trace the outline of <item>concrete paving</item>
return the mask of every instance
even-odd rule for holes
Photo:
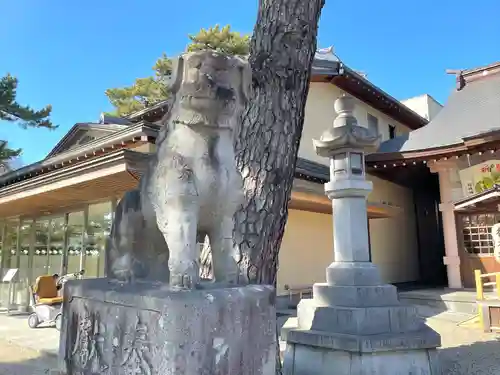
[[[58,368],[57,358],[52,355],[47,355],[39,351],[15,345],[11,342],[0,339],[0,375],[59,375],[61,374]]]
[[[459,323],[467,319],[467,315],[447,312],[428,318],[427,323],[442,335],[442,346],[439,350],[439,358],[443,371],[443,375],[500,375],[500,335],[484,333],[477,329],[466,328],[459,326]],[[30,329],[27,325],[26,316],[11,317],[0,313],[0,375],[59,375],[57,359],[58,343],[58,331],[53,328]]]
[[[37,330],[29,328],[27,322],[27,314],[13,315],[8,315],[3,312],[0,315],[0,375],[59,375],[57,356],[59,343],[59,332],[53,327],[41,325]]]
[[[18,346],[43,352],[50,356],[58,356],[59,333],[54,326],[40,325],[40,327],[33,329],[29,328],[27,320],[28,314],[12,315],[8,315],[4,313],[0,313],[0,339],[10,342]]]

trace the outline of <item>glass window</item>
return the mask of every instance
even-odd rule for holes
[[[368,113],[367,116],[368,126],[368,130],[374,135],[378,135],[379,133],[379,131],[378,118]]]
[[[19,275],[20,279],[25,280],[30,279],[31,261],[32,261],[31,246],[30,247],[32,237],[31,232],[32,220],[22,220],[20,230],[20,245],[19,264]]]
[[[112,222],[112,202],[106,202],[90,205],[88,209],[88,220],[86,245],[85,260],[85,277],[104,277],[105,257],[105,246],[107,238],[110,234]]]
[[[65,238],[65,217],[63,216],[51,217],[49,226],[50,230],[49,232],[50,236],[49,250],[50,252],[48,258],[48,274],[52,274],[57,273],[61,275],[63,271],[62,267],[63,265],[64,242]]]
[[[465,250],[471,254],[493,255],[494,251],[493,239],[491,235],[491,229],[494,224],[500,221],[500,214],[496,213],[487,213],[489,214],[471,215],[465,215],[461,216],[462,228],[462,238]]]
[[[67,231],[67,249],[66,253],[67,261],[67,268],[63,273],[74,273],[80,271],[83,266],[82,256],[83,242],[86,235],[85,226],[84,215],[83,211],[69,213]]]
[[[16,258],[17,248],[17,240],[18,220],[8,220],[6,223],[6,233],[4,243],[5,241],[4,250],[5,257],[4,264],[4,268],[17,268]]]
[[[50,250],[50,228],[51,224],[50,219],[46,218],[41,218],[36,220],[35,225],[34,231],[35,239],[34,246],[33,269],[33,281],[39,276],[49,274]]]
[[[18,242],[17,237],[19,223],[19,219],[10,219],[5,222],[5,234],[2,239],[2,246],[3,254],[2,258],[4,273],[6,269],[13,268],[17,268],[17,244]],[[0,304],[4,306],[19,300],[15,297],[14,297],[16,289],[18,289],[17,284],[15,284],[11,295],[9,295],[9,290],[7,285],[1,285],[0,294]]]
[[[0,222],[0,277],[3,277],[5,271],[4,269],[6,268],[4,264],[6,259],[6,254],[4,254],[4,249],[5,245],[4,240],[6,225],[4,222]]]

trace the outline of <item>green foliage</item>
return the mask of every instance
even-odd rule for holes
[[[15,150],[13,149],[8,148],[8,143],[9,142],[0,140],[0,163],[3,161],[9,160],[20,155],[22,150],[20,149]]]
[[[232,32],[229,25],[224,26],[221,30],[220,25],[216,25],[207,29],[201,29],[199,33],[195,35],[188,35],[191,42],[187,48],[188,51],[209,50],[214,50],[223,53],[233,55],[248,55],[249,51],[250,35],[242,35],[237,32]]]
[[[153,77],[138,78],[133,85],[128,87],[111,89],[106,90],[106,93],[112,105],[117,109],[116,114],[119,115],[125,115],[142,109],[167,98],[168,96],[168,91],[163,83]]]
[[[28,106],[23,106],[16,101],[17,89],[18,83],[18,79],[8,74],[0,79],[0,121],[14,122],[25,129],[30,127],[35,128],[43,128],[54,129],[58,127],[53,125],[49,118],[52,108],[50,105],[40,110],[35,110]],[[6,141],[0,141],[0,161],[8,160],[20,154],[22,150],[17,150],[9,149]]]
[[[156,62],[153,67],[154,75],[149,77],[136,79],[132,85],[127,87],[107,89],[105,93],[115,110],[111,115],[118,116],[125,116],[167,99],[169,96],[169,91],[167,83],[167,78],[172,72],[172,61],[164,53]],[[191,42],[187,47],[187,51],[209,50],[213,50],[232,55],[247,55],[249,52],[250,37],[236,32],[232,32],[229,25],[222,28],[217,25],[206,30],[202,29],[197,35],[188,35]]]
[[[164,53],[156,62],[153,67],[154,75],[149,77],[136,79],[133,85],[127,87],[108,89],[105,93],[111,104],[116,108],[112,115],[124,116],[155,104],[168,98],[169,94],[168,88],[166,84],[165,78],[171,74],[172,68],[172,61]]]

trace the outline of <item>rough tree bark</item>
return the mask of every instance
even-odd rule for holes
[[[253,96],[243,115],[242,123],[235,138],[235,144],[237,165],[243,177],[246,202],[235,215],[234,240],[241,253],[240,271],[252,283],[276,285],[279,252],[288,215],[288,204],[291,194],[298,151],[302,132],[312,64],[317,45],[318,24],[324,0],[260,0],[257,20],[251,43],[250,63],[253,71]],[[277,349],[276,372],[282,374],[278,330],[276,336]]]
[[[243,176],[246,202],[236,214],[234,238],[242,254],[241,268],[251,283],[276,284],[278,255],[288,214],[288,203],[291,193],[297,156],[302,132],[312,64],[317,45],[318,24],[324,0],[260,0],[258,16],[252,39],[250,61],[253,72],[253,96],[243,115],[242,124],[236,136],[236,149],[237,165]]]
[[[288,214],[288,202],[290,198],[305,114],[305,105],[308,93],[311,67],[317,45],[318,24],[324,0],[260,0],[257,20],[253,33],[249,60],[253,71],[253,95],[243,114],[242,123],[235,136],[237,165],[243,177],[246,202],[235,215],[234,239],[241,252],[240,269],[249,282],[276,285],[278,255]],[[201,256],[202,276],[211,277],[211,257],[210,248],[206,242]]]
[[[288,215],[288,204],[291,194],[297,157],[302,131],[312,63],[317,45],[318,24],[324,0],[260,0],[257,20],[252,37],[250,58],[253,74],[253,95],[243,114],[242,123],[235,136],[236,163],[243,177],[246,202],[235,215],[234,240],[241,252],[240,270],[250,283],[276,285],[278,255]],[[209,278],[211,257],[209,246],[205,243],[201,258],[202,276]],[[278,355],[277,362],[279,372],[281,367]]]

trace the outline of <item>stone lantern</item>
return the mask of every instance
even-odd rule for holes
[[[334,230],[334,241],[335,261],[331,267],[338,268],[337,262],[369,262],[369,245],[367,221],[366,199],[372,188],[372,183],[366,180],[365,172],[364,151],[377,149],[379,142],[379,135],[370,133],[366,128],[359,126],[353,114],[355,103],[352,97],[344,96],[335,101],[335,110],[338,114],[332,128],[326,130],[319,140],[313,140],[317,155],[330,158],[330,181],[324,185],[326,194],[332,201]],[[360,264],[359,266],[365,266],[368,264]],[[341,218],[339,221],[334,218]]]
[[[377,267],[370,260],[366,202],[368,194],[372,191],[372,183],[366,180],[364,156],[366,152],[375,151],[380,141],[378,134],[373,134],[366,128],[359,125],[353,114],[355,103],[353,97],[343,96],[335,101],[335,110],[338,114],[332,127],[324,132],[319,140],[313,140],[317,154],[330,159],[330,181],[324,185],[326,194],[332,202],[334,237],[333,262],[326,268],[326,283],[316,283],[313,287],[313,298],[302,300],[297,307],[297,319],[287,321],[282,336],[288,341],[284,361],[284,372],[288,375],[321,375],[325,374],[364,375],[440,374],[434,348],[440,346],[440,336],[419,318],[415,307],[404,306],[399,303],[396,286],[382,283]]]

